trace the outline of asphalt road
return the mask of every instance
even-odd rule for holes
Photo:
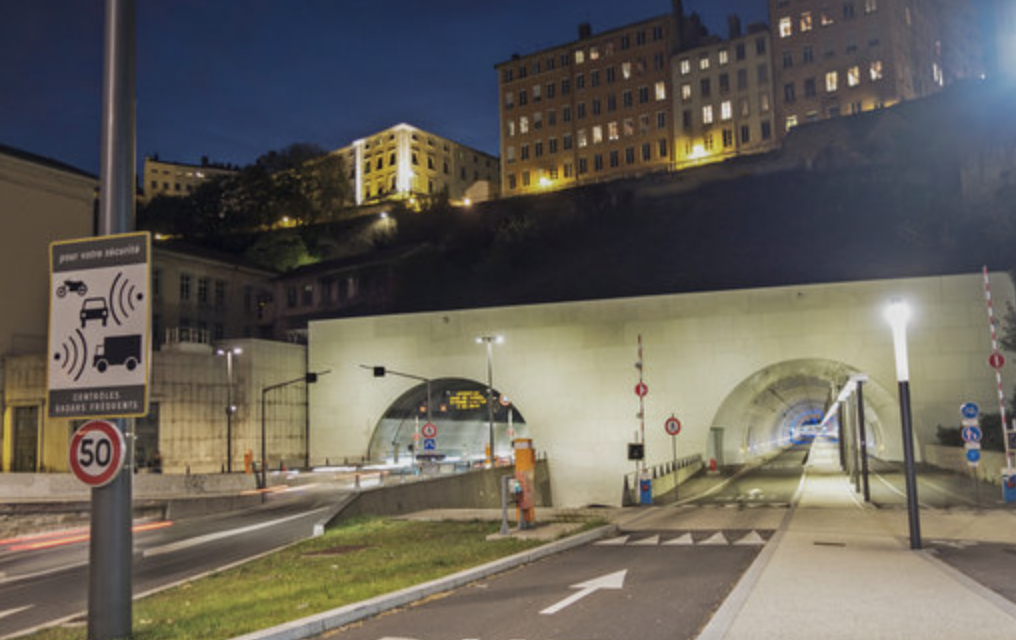
[[[171,523],[158,523],[162,528],[134,533],[133,593],[137,595],[221,568],[310,537],[315,523],[324,518],[345,493],[328,486],[310,486],[290,492],[266,495],[264,504],[258,508]],[[88,543],[85,539],[66,542],[55,547],[35,549],[23,548],[25,541],[0,543],[0,638],[54,621],[72,617],[87,611]]]

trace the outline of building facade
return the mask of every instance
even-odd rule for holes
[[[670,58],[676,47],[678,26],[672,13],[594,35],[588,24],[579,26],[579,40],[526,55],[517,55],[495,66],[498,75],[503,195],[511,196],[672,169],[673,131],[671,97]]]
[[[951,82],[977,73],[981,63],[972,5],[967,0],[770,0],[770,16],[773,26],[773,57],[779,133],[783,133],[800,124],[892,106],[898,102],[932,95]]]
[[[678,53],[672,60],[674,120],[676,129],[676,141],[674,146],[675,166],[678,170],[702,164],[725,160],[736,156],[770,151],[776,146],[777,138],[773,130],[774,110],[770,33],[766,25],[751,25],[746,35],[741,33],[739,21],[731,18],[729,39],[708,38],[700,45]]]
[[[360,139],[334,152],[345,159],[355,196],[355,204],[362,205],[394,200],[408,201],[412,205],[421,200],[446,195],[451,202],[466,204],[496,197],[499,183],[499,160],[493,156],[448,139],[403,123]]]
[[[237,173],[234,169],[224,166],[211,163],[204,157],[200,165],[161,161],[157,155],[145,157],[142,187],[145,199],[150,200],[157,196],[179,197],[188,196],[202,183],[213,177]]]
[[[97,228],[97,178],[70,166],[16,149],[0,146],[0,217],[4,231],[0,235],[0,297],[5,303],[0,319],[0,390],[9,374],[11,359],[23,354],[45,352],[47,343],[48,305],[50,294],[49,267],[49,245],[55,241],[94,236]],[[7,428],[0,430],[0,451],[8,451],[7,462],[0,461],[0,468],[7,470],[14,453],[16,433],[31,430],[40,416],[38,407],[15,401],[0,392],[0,413]]]
[[[272,287],[273,272],[247,264],[233,256],[218,255],[206,250],[172,244],[158,243],[153,249],[152,282],[152,347],[158,349],[165,344],[188,343],[210,344],[229,338],[272,338],[274,321]]]

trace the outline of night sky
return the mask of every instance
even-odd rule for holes
[[[579,22],[590,22],[595,33],[666,13],[670,0],[253,0],[137,0],[137,157],[158,153],[163,160],[198,163],[203,155],[218,162],[246,165],[265,152],[297,142],[312,142],[330,150],[400,122],[406,122],[496,155],[498,151],[497,78],[493,66],[512,57],[575,40]],[[0,0],[0,144],[58,160],[97,174],[99,160],[104,0]],[[726,37],[726,16],[737,12],[744,24],[767,21],[767,0],[685,0],[686,12],[699,11],[710,30]]]

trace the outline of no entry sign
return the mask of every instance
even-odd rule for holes
[[[100,487],[115,479],[123,465],[125,449],[124,439],[119,429],[113,424],[107,421],[95,420],[87,423],[77,430],[71,439],[69,451],[70,467],[77,478],[89,486]]]

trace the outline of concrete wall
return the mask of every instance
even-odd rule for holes
[[[976,467],[972,467],[968,464],[963,447],[950,447],[932,444],[926,444],[924,450],[924,458],[925,462],[936,467],[953,471],[965,475],[976,476],[980,481],[997,485],[1001,485],[1001,474],[1007,467],[1005,456],[1002,452],[982,450],[980,463]]]
[[[991,345],[980,274],[902,280],[861,282],[400,315],[314,322],[310,326],[310,368],[334,370],[311,392],[311,462],[359,458],[366,450],[373,430],[388,406],[412,384],[395,378],[375,379],[358,364],[381,364],[428,378],[457,377],[486,381],[486,350],[475,342],[476,335],[501,334],[506,341],[494,347],[494,386],[509,396],[524,416],[537,449],[546,453],[554,469],[552,483],[556,506],[619,504],[624,474],[630,470],[625,444],[637,437],[639,403],[634,393],[638,335],[644,336],[644,376],[649,389],[645,410],[647,464],[653,465],[670,459],[670,443],[662,424],[674,412],[685,426],[678,438],[681,455],[708,454],[711,427],[724,428],[723,453],[726,464],[743,463],[783,445],[787,435],[770,388],[804,377],[798,401],[820,406],[854,372],[871,376],[865,388],[869,427],[877,439],[875,454],[892,459],[902,457],[892,337],[882,313],[891,297],[904,296],[914,308],[909,340],[913,415],[919,443],[934,441],[936,425],[955,422],[957,407],[968,399],[989,407],[994,397],[994,375],[985,363]],[[999,308],[1013,299],[1013,285],[1004,274],[993,274],[993,297]],[[745,384],[768,372],[775,381],[768,384]],[[753,408],[765,405],[768,415]]]
[[[227,461],[226,437],[227,429],[226,409],[230,395],[226,359],[217,355],[209,345],[183,343],[153,354],[151,400],[152,416],[158,415],[158,451],[164,473],[172,474],[209,474],[224,471]],[[271,468],[301,466],[306,455],[307,387],[302,380],[306,370],[306,349],[303,345],[256,340],[236,340],[228,344],[243,351],[233,359],[232,403],[237,407],[232,419],[233,472],[244,470],[244,452],[251,451],[255,460],[260,458],[262,388],[298,378],[299,383],[265,393],[265,408],[268,462]],[[9,469],[13,436],[12,422],[15,407],[39,407],[38,471],[68,471],[67,448],[74,422],[46,418],[46,378],[44,355],[9,357],[5,392],[9,405],[4,415],[4,469]]]
[[[505,475],[514,475],[514,467],[500,467],[491,469],[470,471],[462,474],[447,475],[410,483],[379,487],[361,492],[342,510],[330,525],[342,520],[362,515],[375,515],[379,516],[396,515],[422,510],[451,508],[470,509],[484,509],[501,508],[501,478]],[[550,470],[547,461],[537,461],[535,483],[537,496],[535,507],[551,506]]]

